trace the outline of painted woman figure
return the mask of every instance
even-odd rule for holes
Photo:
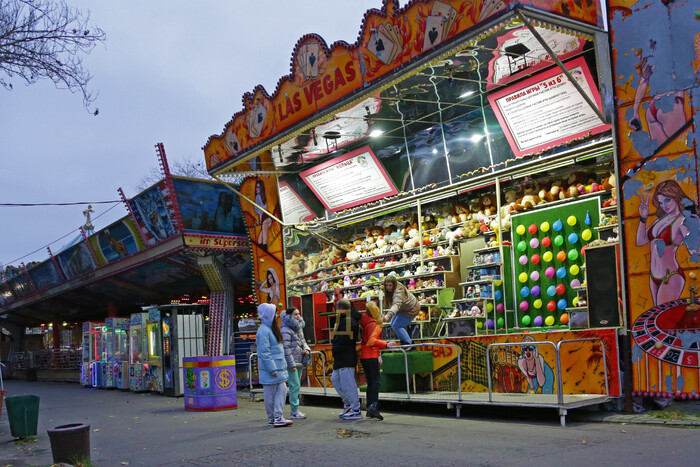
[[[656,186],[651,201],[656,209],[656,219],[648,226],[649,208],[649,198],[642,195],[639,208],[640,222],[637,232],[636,241],[636,246],[650,245],[651,262],[650,267],[650,284],[654,305],[665,303],[680,298],[685,285],[685,275],[677,260],[676,254],[680,246],[685,242],[691,254],[698,254],[698,228],[699,224],[697,215],[689,209],[684,212],[683,200],[687,200],[692,206],[692,203],[675,180],[668,180],[660,183]]]
[[[270,267],[266,273],[266,281],[260,284],[260,291],[268,294],[267,303],[270,303],[276,306],[280,299],[280,290],[279,283],[276,272],[274,268]]]
[[[528,384],[528,392],[533,394],[538,392],[541,387],[541,394],[553,394],[554,380],[554,372],[539,353],[538,348],[532,336],[525,336],[522,341],[523,345],[521,347],[522,353],[517,362],[519,368],[525,376]]]
[[[258,217],[258,224],[261,225],[261,229],[257,237],[257,245],[264,249],[267,249],[268,236],[268,232],[272,224],[272,219],[268,214],[258,207],[256,205],[255,210]],[[255,203],[269,211],[266,194],[263,180],[256,180],[255,189]]]

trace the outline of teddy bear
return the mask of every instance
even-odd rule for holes
[[[413,229],[417,229],[418,227],[418,218],[417,213],[413,213],[411,220],[406,222],[402,230],[402,235],[405,237],[409,236],[409,232]]]
[[[516,200],[514,207],[515,211],[520,212],[524,210],[529,209],[535,206],[540,203],[539,190],[539,186],[535,183],[529,183],[524,187],[522,196]]]
[[[496,215],[497,205],[497,199],[495,195],[496,194],[488,193],[481,196],[478,201],[479,206],[478,212],[482,213],[486,216]]]
[[[467,221],[469,216],[470,210],[469,206],[463,203],[457,203],[452,207],[451,218],[451,224],[455,224],[465,222]]]

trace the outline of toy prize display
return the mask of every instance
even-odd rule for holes
[[[597,238],[597,233],[593,228],[598,225],[600,205],[599,197],[536,210],[512,216],[514,257],[514,279],[516,294],[516,304],[517,326],[523,328],[568,328],[569,316],[566,309],[577,305],[577,294],[575,289],[585,283],[584,258],[586,245]]]
[[[105,319],[105,362],[104,387],[111,388],[128,389],[128,375],[129,371],[128,360],[128,342],[129,318],[113,318]]]
[[[84,386],[93,386],[95,378],[93,374],[95,367],[95,363],[100,363],[103,357],[102,350],[102,336],[104,323],[88,321],[82,324],[82,352],[81,375],[81,384]],[[101,374],[99,379],[102,379]]]

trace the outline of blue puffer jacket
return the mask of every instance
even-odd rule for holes
[[[268,322],[263,321],[258,329],[256,336],[256,340],[258,359],[259,382],[262,384],[275,384],[287,381],[288,379],[287,367],[283,345],[277,341]]]

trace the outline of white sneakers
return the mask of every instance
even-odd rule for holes
[[[293,419],[298,420],[307,418],[306,414],[305,414],[299,410],[297,410],[292,412],[291,411],[290,418]]]
[[[285,419],[284,417],[278,417],[280,418],[275,418],[273,421],[273,426],[276,427],[283,427],[288,426],[293,424],[292,420]]]
[[[340,418],[344,420],[357,420],[364,419],[360,410],[348,410],[348,411],[341,414]]]

